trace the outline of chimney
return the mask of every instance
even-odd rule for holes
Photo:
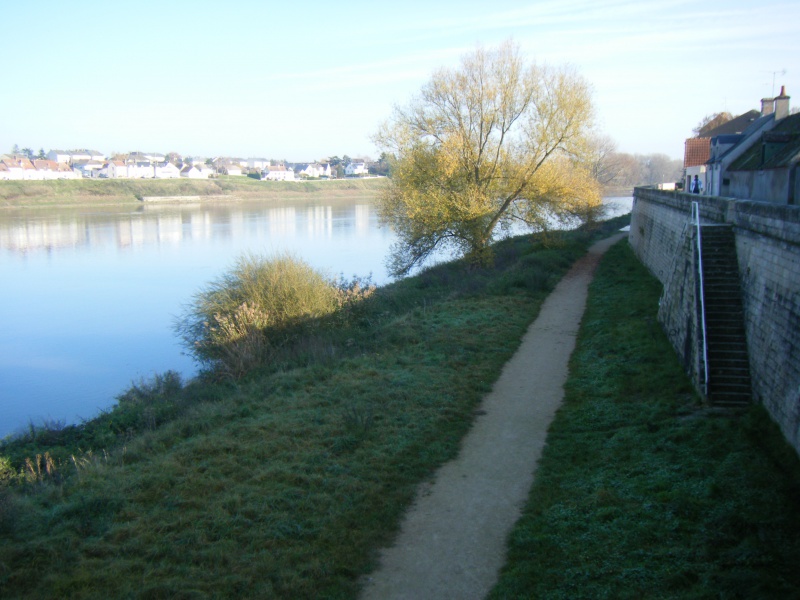
[[[778,120],[785,118],[789,115],[789,103],[790,97],[786,95],[785,90],[785,86],[782,86],[780,95],[775,98],[775,119]]]
[[[761,116],[766,116],[772,114],[774,111],[774,98],[762,98],[761,103]]]

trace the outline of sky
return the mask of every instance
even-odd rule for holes
[[[513,39],[529,62],[574,68],[591,84],[599,131],[615,140],[618,151],[636,154],[660,153],[682,159],[684,141],[704,116],[725,110],[735,115],[760,107],[760,98],[778,95],[782,84],[800,107],[800,1],[582,0],[509,1],[438,0],[379,3],[282,2],[241,0],[235,3],[146,0],[92,4],[43,0],[0,2],[0,152],[10,152],[15,144],[37,150],[89,148],[103,152],[178,152],[185,156],[259,157],[304,162],[339,156],[378,158],[380,151],[370,139],[395,105],[405,106],[439,68],[457,67],[463,55]]]

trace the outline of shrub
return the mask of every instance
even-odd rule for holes
[[[246,253],[238,259],[231,270],[196,294],[184,314],[176,323],[175,329],[189,351],[200,363],[222,368],[227,373],[237,377],[258,364],[271,358],[281,343],[281,332],[299,323],[331,314],[343,304],[341,288],[301,260],[287,254],[267,257]]]
[[[10,483],[16,479],[17,474],[13,467],[9,458],[0,455],[0,488]]]

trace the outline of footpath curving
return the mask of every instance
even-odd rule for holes
[[[463,441],[459,456],[439,469],[432,481],[421,486],[414,503],[406,515],[394,545],[383,550],[379,569],[365,578],[361,598],[365,600],[410,599],[451,599],[466,600],[484,598],[495,584],[505,560],[506,539],[526,502],[549,426],[562,400],[569,362],[586,303],[589,285],[602,255],[612,245],[628,235],[621,233],[594,244],[583,258],[577,261],[543,304],[539,315],[527,331],[518,350],[504,368],[492,390],[482,401],[475,424]]]

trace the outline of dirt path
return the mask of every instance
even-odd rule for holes
[[[583,258],[577,261],[544,303],[538,317],[527,331],[520,346],[481,405],[482,414],[464,440],[459,456],[437,472],[432,483],[421,485],[414,504],[406,515],[395,545],[382,551],[380,568],[366,579],[362,596],[363,600],[412,599],[454,599],[463,600],[483,598],[492,588],[504,563],[506,540],[526,501],[550,423],[563,397],[563,385],[567,377],[568,363],[585,306],[589,283],[601,256],[611,245],[627,235],[623,233],[596,243]]]

